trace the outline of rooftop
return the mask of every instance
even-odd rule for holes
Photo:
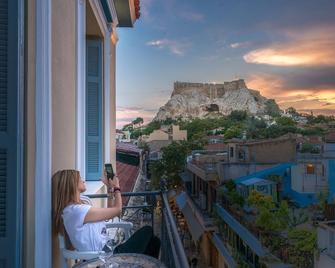
[[[116,144],[116,151],[119,152],[132,153],[139,154],[143,151],[135,145],[131,143],[126,143],[120,142]]]
[[[119,178],[120,184],[120,188],[121,188],[123,192],[132,192],[132,191],[137,179],[139,171],[139,167],[137,166],[127,164],[117,161],[116,164],[116,171]],[[124,203],[127,203],[127,199],[123,199]]]

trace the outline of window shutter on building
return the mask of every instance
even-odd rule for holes
[[[102,135],[103,131],[102,126],[102,57],[102,47],[100,41],[87,40],[86,61],[86,123],[87,127],[86,132],[86,168],[87,172],[86,177],[87,180],[99,180],[102,174]]]
[[[18,108],[19,89],[18,56],[19,47],[18,36],[18,2],[13,0],[0,0],[0,268],[9,267],[16,268],[21,266],[21,248],[22,234],[21,227],[24,223],[20,222],[22,213],[22,179],[18,175],[21,168],[19,159],[18,150],[19,135],[18,130],[19,115]]]

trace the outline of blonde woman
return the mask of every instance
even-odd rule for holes
[[[62,170],[55,173],[52,178],[53,220],[53,229],[56,234],[62,234],[65,238],[68,249],[75,249],[79,251],[110,251],[106,245],[110,237],[107,236],[105,221],[120,215],[122,210],[122,205],[121,190],[119,186],[119,181],[117,177],[112,180],[102,179],[108,188],[108,192],[109,197],[114,195],[114,202],[109,198],[107,208],[95,208],[90,205],[83,202],[79,195],[86,190],[85,182],[81,179],[79,171],[73,170]],[[136,232],[124,243],[118,246],[113,253],[144,253],[158,258],[160,243],[158,238],[154,236],[150,226],[145,226]]]

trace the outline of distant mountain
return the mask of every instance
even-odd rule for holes
[[[233,81],[220,84],[197,83],[179,82],[174,82],[174,89],[168,102],[160,108],[157,114],[153,120],[158,121],[164,120],[168,118],[174,119],[180,117],[185,119],[199,117],[201,118],[219,115],[227,115],[236,110],[244,110],[253,115],[263,115],[268,113],[270,103],[274,109],[280,111],[277,104],[273,101],[268,99],[261,95],[259,91],[247,88],[247,87],[243,79]]]

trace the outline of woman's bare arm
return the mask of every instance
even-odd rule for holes
[[[108,207],[106,208],[97,208],[91,207],[87,213],[84,220],[84,223],[91,222],[101,221],[104,220],[108,220],[115,217],[120,215],[122,211],[122,199],[120,191],[116,191],[114,194],[115,199],[114,200],[114,205],[111,198],[108,198]],[[114,180],[109,180],[106,178],[103,179],[103,181],[109,189],[119,188],[119,181],[117,176],[116,176],[112,179]]]
[[[101,221],[110,219],[120,215],[122,211],[122,201],[121,194],[119,191],[115,192],[115,204],[113,207],[103,208],[97,208],[91,207],[87,213],[84,219],[84,223]]]

